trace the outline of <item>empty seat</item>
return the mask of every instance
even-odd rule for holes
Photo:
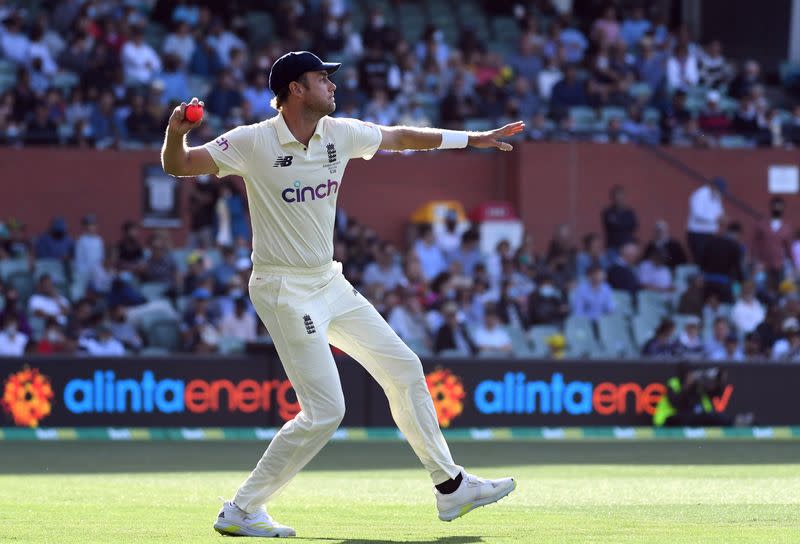
[[[159,319],[149,323],[145,330],[145,334],[148,346],[162,348],[172,352],[178,351],[181,346],[181,336],[179,326],[176,321],[169,319]]]
[[[617,290],[613,290],[613,296],[615,307],[614,313],[625,316],[629,316],[633,314],[633,300],[631,294],[627,291]]]
[[[595,337],[592,324],[588,318],[577,316],[570,316],[565,323],[565,334],[567,342],[567,349],[570,354],[574,356],[584,357],[598,351],[600,347]]]
[[[531,327],[528,333],[528,337],[532,345],[531,355],[534,357],[545,357],[549,354],[549,350],[547,342],[548,338],[556,334],[560,334],[559,328],[553,325],[538,325]]]
[[[628,357],[636,355],[637,351],[630,333],[629,328],[628,321],[619,314],[610,314],[612,315],[603,316],[597,321],[598,329],[598,333],[603,349],[609,356],[616,357]]]

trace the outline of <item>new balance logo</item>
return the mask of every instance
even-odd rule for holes
[[[292,154],[287,156],[278,156],[272,167],[287,167],[291,165],[293,160]]]
[[[218,146],[222,148],[222,151],[226,151],[229,147],[229,143],[226,138],[222,137],[219,137],[215,142]]]
[[[221,518],[225,518],[224,511],[222,513],[221,511],[218,517]]]
[[[307,334],[313,334],[316,332],[314,324],[310,315],[306,314],[303,317],[304,323],[306,330]]]

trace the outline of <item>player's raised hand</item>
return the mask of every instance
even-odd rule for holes
[[[197,97],[193,97],[189,104],[183,102],[173,110],[168,123],[168,129],[173,132],[183,135],[200,125],[202,121],[202,117],[195,122],[191,122],[185,119],[185,110],[188,105],[198,105],[202,107],[204,106],[204,102],[200,101]]]
[[[500,140],[504,138],[508,138],[520,133],[524,130],[525,124],[521,120],[491,131],[470,133],[468,143],[469,146],[479,148],[489,148],[493,147],[505,151],[511,151],[514,147],[510,144]]]

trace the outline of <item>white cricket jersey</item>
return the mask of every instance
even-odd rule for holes
[[[355,119],[323,117],[319,122],[307,148],[292,135],[281,115],[256,124],[237,127],[203,146],[211,155],[219,169],[218,176],[238,175],[245,179],[253,233],[253,268],[268,266],[315,268],[331,263],[333,255],[333,234],[336,203],[346,165],[351,158],[371,159],[378,149],[382,139],[379,127]]]

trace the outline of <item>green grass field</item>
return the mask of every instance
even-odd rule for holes
[[[450,444],[456,459],[474,472],[489,477],[512,475],[518,478],[519,488],[501,503],[477,510],[451,524],[438,521],[429,482],[408,446],[400,442],[330,444],[270,506],[270,514],[297,530],[299,542],[335,544],[370,543],[466,544],[471,543],[599,543],[800,542],[800,441],[677,441],[673,442],[512,442],[502,443],[464,442]],[[185,543],[222,542],[211,526],[219,506],[217,495],[230,496],[261,454],[264,444],[249,442],[0,442],[0,542],[46,543]]]

